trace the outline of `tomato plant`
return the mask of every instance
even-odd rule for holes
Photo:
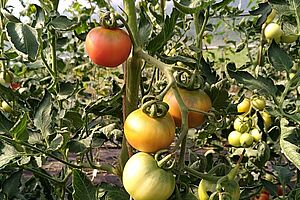
[[[178,88],[180,96],[181,96],[184,103],[186,105],[188,109],[191,109],[195,111],[189,111],[188,114],[188,123],[190,128],[197,127],[201,125],[205,120],[205,114],[201,112],[207,112],[211,109],[212,105],[210,97],[202,90],[198,89],[199,90],[189,90],[181,88]],[[181,122],[182,118],[181,114],[180,107],[172,90],[169,90],[167,94],[164,96],[164,100],[169,106],[169,112],[173,118],[175,122],[176,126],[181,126]]]
[[[157,162],[152,156],[148,154],[143,152],[139,152],[132,156],[127,162],[124,168],[123,175],[123,183],[126,190],[135,200],[150,200],[154,199],[161,200],[166,200],[170,197],[173,192],[175,188],[175,178],[171,172],[163,170],[158,166]]]
[[[273,38],[276,42],[280,42],[281,38],[281,37],[284,33],[281,28],[279,24],[273,23],[269,23],[265,28],[264,33],[267,40],[271,41]]]
[[[128,34],[124,30],[117,28],[111,28],[113,29],[102,27],[96,27],[89,31],[86,37],[85,44],[86,51],[90,58],[95,64],[107,67],[116,67],[123,63],[128,57],[131,51],[131,47],[132,45],[131,40]]]

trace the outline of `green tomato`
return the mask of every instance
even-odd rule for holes
[[[8,112],[8,113],[12,112],[12,108],[11,107],[6,101],[2,101],[1,107],[3,111]]]
[[[240,147],[241,146],[240,139],[241,135],[243,134],[237,131],[232,131],[228,136],[228,140],[229,144],[236,147]]]
[[[175,188],[175,178],[173,174],[169,171],[162,169],[158,166],[157,162],[149,153],[140,152],[135,154],[129,159],[125,165],[123,172],[123,184],[126,191],[131,195],[134,200],[166,200],[170,197],[173,192]]]
[[[270,23],[265,27],[264,34],[265,36],[268,41],[271,41],[273,39],[278,43],[280,41],[281,37],[284,33],[281,28],[279,24],[274,23]]]
[[[259,130],[255,128],[251,130],[249,131],[251,132],[249,132],[252,136],[255,142],[257,142],[261,141],[262,135],[259,131]]]
[[[240,140],[241,146],[246,147],[247,147],[251,146],[254,140],[253,136],[249,133],[243,133],[240,138]]]
[[[14,76],[12,72],[10,71],[6,71],[5,73],[3,72],[0,73],[0,84],[4,86],[8,86],[11,82],[12,83]]]
[[[251,126],[251,122],[249,118],[247,117],[242,116],[238,116],[235,120],[233,126],[234,124],[234,128],[237,132],[238,131],[242,133],[247,132],[249,131]]]
[[[252,98],[251,101],[252,106],[256,109],[262,111],[266,106],[266,102],[264,98],[260,96],[256,96]]]

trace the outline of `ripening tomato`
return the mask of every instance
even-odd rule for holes
[[[269,200],[269,194],[264,192],[260,193],[260,195],[253,200]]]
[[[271,117],[269,113],[265,111],[264,110],[261,114],[262,118],[263,118],[264,124],[266,128],[269,128],[272,122],[272,121]]]
[[[237,106],[237,111],[240,112],[244,113],[248,113],[250,108],[251,103],[249,98],[244,98],[242,102],[240,102]]]
[[[96,27],[88,32],[85,42],[85,47],[88,54],[90,58],[95,64],[107,67],[116,67],[124,62],[128,58],[131,51],[132,42],[128,34],[123,30],[118,28],[110,29],[102,27]]]
[[[124,123],[124,133],[127,140],[130,145],[136,149],[140,151],[147,152],[155,152],[161,149],[168,148],[173,141],[175,137],[175,124],[172,117],[168,112],[164,117],[156,118],[152,118],[142,111],[142,107],[129,114]]]
[[[249,132],[252,136],[255,142],[257,142],[261,141],[262,135],[262,133],[256,128],[252,128],[254,129],[250,130],[250,132]]]
[[[248,132],[250,130],[251,126],[251,121],[248,117],[240,115],[241,116],[237,116],[237,118],[235,120],[233,125],[235,130],[241,132],[241,133]]]
[[[207,112],[211,109],[212,105],[211,99],[210,98],[204,91],[199,89],[197,90],[189,90],[181,88],[178,88],[180,96],[181,96],[183,101],[188,108],[190,109],[202,111]],[[165,102],[169,105],[169,111],[173,118],[177,127],[181,127],[181,121],[182,121],[180,108],[178,103],[174,95],[172,90],[169,90],[165,96],[163,100]],[[188,127],[190,128],[194,128],[200,126],[205,120],[205,114],[198,112],[192,112],[192,111],[188,113]]]
[[[266,100],[261,96],[256,96],[252,98],[251,101],[252,106],[256,109],[261,111],[262,110],[266,107]]]
[[[149,154],[144,152],[140,152],[135,154],[129,159],[125,165],[122,178],[124,187],[125,189],[130,195],[134,200],[166,200],[170,197],[173,192],[175,188],[175,178],[173,174],[169,171],[167,171],[159,167],[156,160]]]
[[[240,137],[240,142],[241,146],[246,147],[250,147],[252,144],[254,140],[253,136],[249,133],[243,133]]]

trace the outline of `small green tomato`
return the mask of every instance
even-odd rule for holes
[[[243,133],[240,138],[240,140],[241,146],[246,147],[250,147],[252,144],[254,140],[254,139],[250,133]]]
[[[228,140],[229,144],[236,147],[240,147],[241,146],[240,139],[241,135],[243,134],[237,131],[232,131],[228,136]]]
[[[252,136],[255,142],[257,142],[261,141],[262,135],[259,131],[259,130],[255,128],[251,130],[249,131],[251,132],[249,132]]]
[[[247,132],[250,130],[251,124],[250,119],[247,117],[242,116],[238,116],[235,120],[233,126],[234,124],[234,128],[237,132],[238,131],[242,133]]]
[[[264,34],[267,40],[270,41],[273,39],[278,43],[279,41],[280,43],[281,37],[284,33],[281,28],[279,24],[273,23],[269,23],[266,27],[264,31]]]

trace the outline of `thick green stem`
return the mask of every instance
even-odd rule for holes
[[[123,103],[123,116],[124,120],[133,110],[137,109],[138,105],[139,95],[139,90],[140,76],[142,64],[139,58],[136,56],[134,50],[133,52],[132,58],[128,60],[124,69],[125,81],[125,95]],[[135,1],[131,0],[123,0],[124,9],[128,17],[128,23],[125,25],[130,33],[134,45],[133,50],[139,47],[140,41],[137,28],[137,21],[135,5]],[[130,155],[132,155],[132,148],[128,144],[124,135],[123,136],[121,152],[119,156],[119,161],[117,169],[119,177],[123,176],[122,175],[123,169]]]
[[[3,58],[4,56],[4,37],[3,37],[5,32],[4,31],[4,18],[1,12],[0,13],[0,46],[1,44],[0,49],[0,57]],[[0,62],[0,71],[5,71],[5,61],[1,59]]]
[[[53,82],[54,86],[57,82],[57,65],[56,48],[56,42],[57,38],[56,36],[56,32],[54,29],[50,31],[51,33],[51,54],[52,66],[53,78],[54,78]]]

